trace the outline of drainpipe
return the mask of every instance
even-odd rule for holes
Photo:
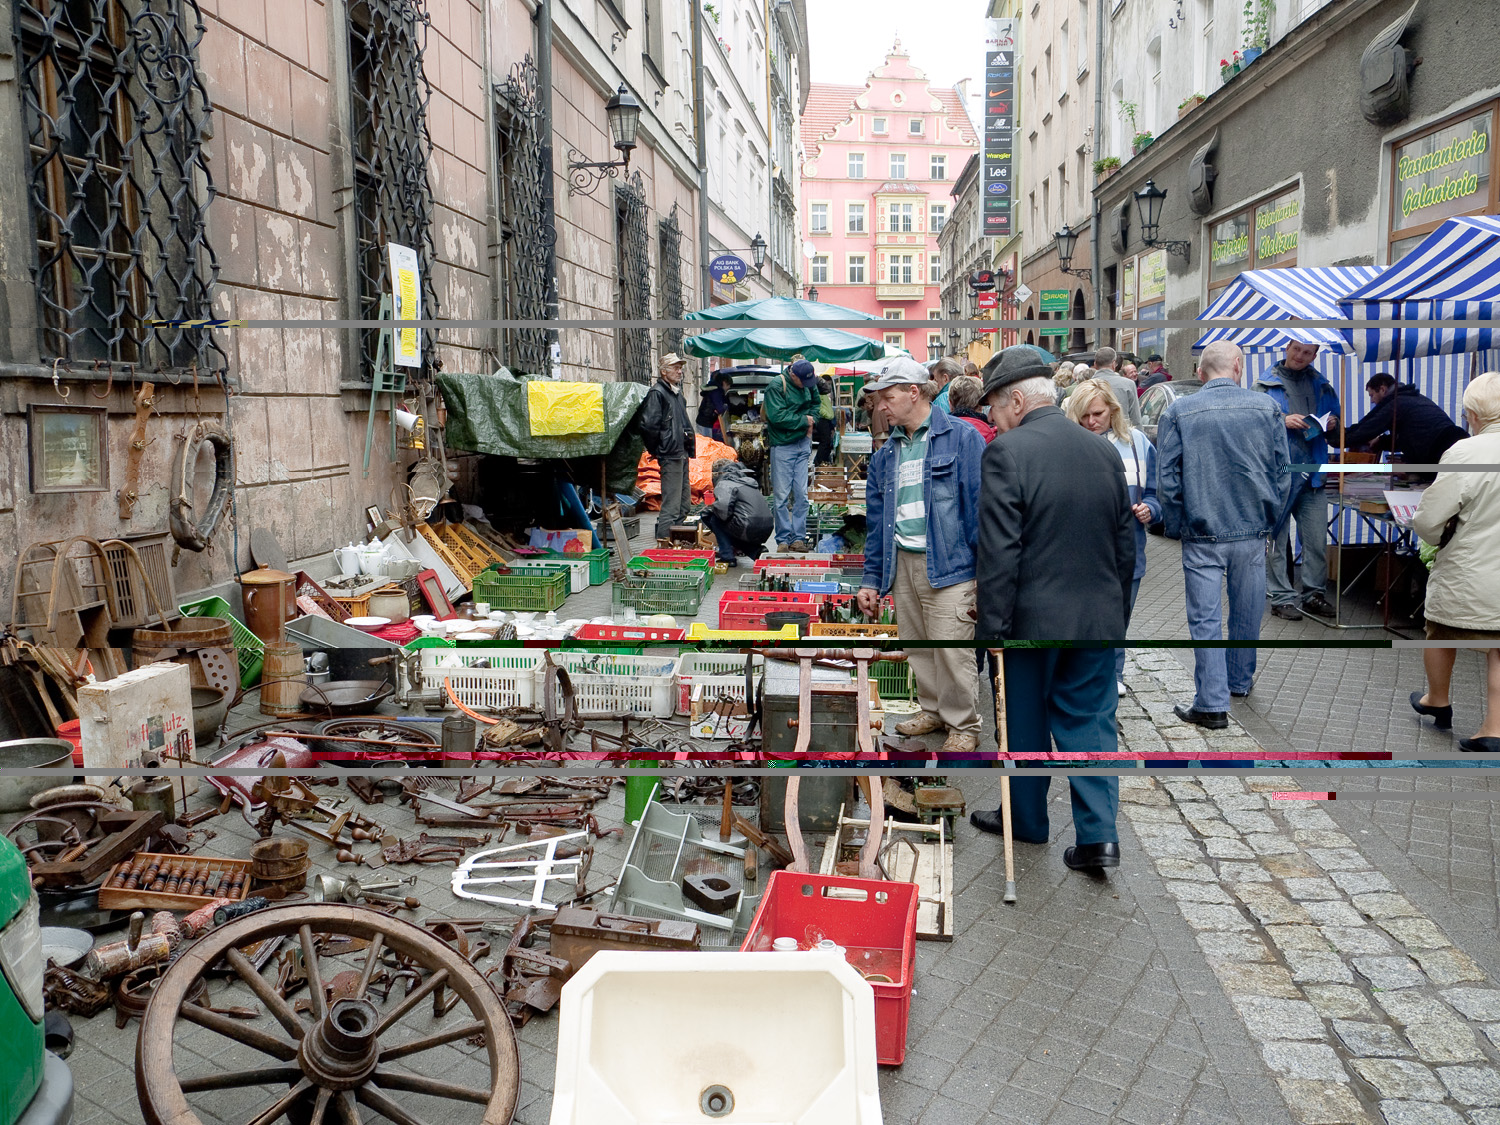
[[[698,255],[699,261],[700,307],[706,308],[711,300],[711,275],[709,269],[709,246],[707,142],[705,117],[703,72],[704,64],[704,40],[703,17],[701,0],[692,0],[692,6],[694,127],[696,136],[696,155],[698,170],[699,203],[698,208]]]
[[[553,76],[552,58],[553,46],[552,0],[538,0],[536,15],[536,45],[541,118],[542,210],[543,228],[547,236],[547,254],[546,271],[547,281],[546,320],[553,321],[559,320],[554,173]],[[560,334],[556,328],[547,329],[549,359],[553,378],[561,378]]]
[[[1102,293],[1101,234],[1102,223],[1098,193],[1099,174],[1096,169],[1093,174],[1093,191],[1091,195],[1091,280],[1095,313],[1094,345],[1096,350],[1105,344],[1105,331],[1099,322],[1103,319]],[[1095,165],[1102,158],[1104,115],[1103,64],[1104,58],[1105,0],[1094,0],[1096,11],[1096,25],[1094,75],[1094,157]]]

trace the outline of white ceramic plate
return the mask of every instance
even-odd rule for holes
[[[391,624],[391,619],[384,617],[350,617],[343,623],[348,626],[368,633],[372,633]]]

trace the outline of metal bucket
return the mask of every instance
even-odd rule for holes
[[[71,767],[73,747],[67,740],[51,738],[31,738],[0,742],[0,767],[11,769],[32,768],[56,768]],[[54,776],[0,776],[0,811],[11,812],[27,810],[32,797],[56,785],[59,779]]]

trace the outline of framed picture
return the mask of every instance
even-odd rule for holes
[[[453,618],[454,610],[435,571],[430,568],[419,572],[416,577],[420,591],[432,614],[440,620],[447,620]]]
[[[107,417],[105,407],[33,404],[28,407],[31,492],[39,493],[107,492],[108,487]]]

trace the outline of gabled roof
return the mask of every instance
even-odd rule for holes
[[[800,120],[801,139],[804,149],[811,157],[820,143],[855,112],[853,102],[868,90],[868,86],[813,82],[810,87],[806,105]],[[942,103],[945,120],[949,125],[958,129],[964,143],[978,145],[979,137],[956,89],[929,86],[929,92]]]

